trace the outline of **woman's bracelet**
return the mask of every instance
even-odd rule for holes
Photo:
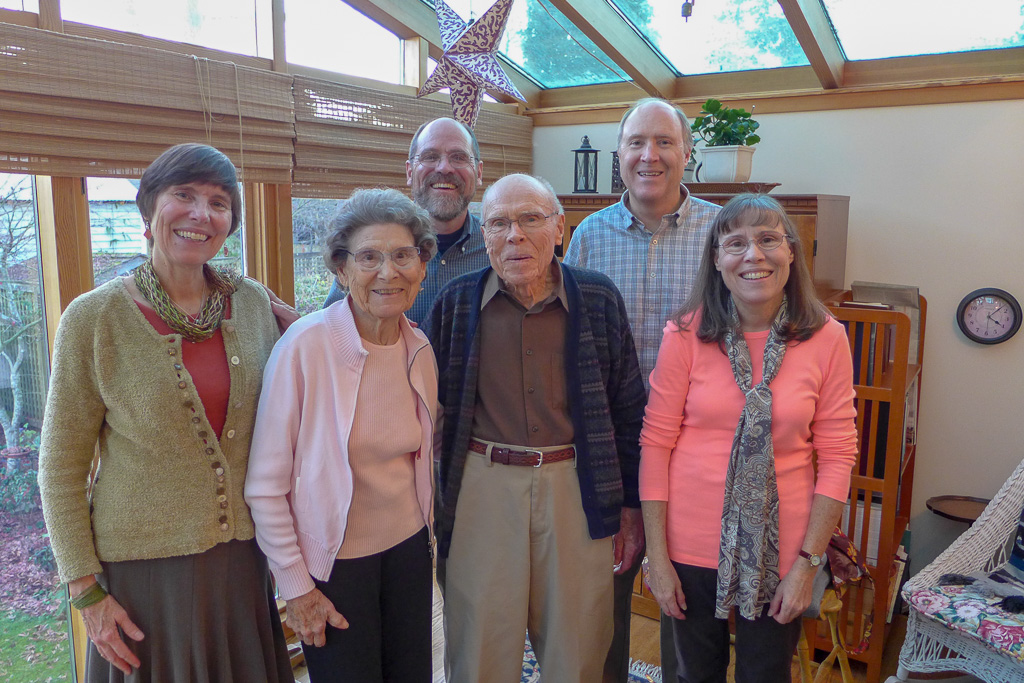
[[[80,611],[101,601],[108,595],[107,591],[97,581],[89,587],[70,600],[71,606]]]

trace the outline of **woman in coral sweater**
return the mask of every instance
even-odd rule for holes
[[[671,618],[681,681],[724,681],[729,658],[728,614],[736,608],[736,681],[790,681],[790,661],[799,638],[800,616],[810,603],[814,574],[847,498],[857,448],[851,354],[842,325],[831,318],[815,296],[797,232],[780,205],[765,195],[738,195],[717,216],[708,237],[697,282],[688,301],[666,328],[654,371],[641,439],[640,489],[648,546],[650,588],[662,609]],[[817,473],[811,459],[817,451]]]

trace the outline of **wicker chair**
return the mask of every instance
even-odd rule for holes
[[[888,678],[887,683],[907,681],[909,673],[948,672],[963,672],[992,683],[1019,683],[1024,680],[1024,663],[971,635],[946,626],[915,608],[912,598],[922,590],[935,590],[940,576],[947,573],[968,574],[980,571],[991,572],[1000,569],[1007,561],[1024,505],[1024,460],[1007,480],[976,522],[930,564],[910,579],[903,590],[903,596],[911,606],[907,626],[907,635],[900,654],[897,676]]]

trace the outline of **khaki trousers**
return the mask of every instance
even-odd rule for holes
[[[483,456],[470,451],[464,472],[449,555],[445,563],[445,588],[446,666],[448,683],[517,683],[521,678],[525,635],[528,630],[544,680],[559,683],[592,683],[599,681],[612,636],[613,596],[613,551],[611,537],[593,541],[589,536],[573,460],[536,467],[495,465]]]

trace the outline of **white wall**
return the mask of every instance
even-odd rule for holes
[[[912,570],[919,570],[965,529],[964,525],[939,518],[925,509],[926,498],[944,493],[991,497],[1024,456],[1024,332],[995,347],[977,345],[963,338],[953,318],[962,296],[985,285],[1005,289],[1024,302],[1024,137],[1019,130],[1024,118],[1024,99],[1015,101],[761,115],[761,140],[753,159],[752,180],[783,183],[774,193],[819,193],[851,196],[846,279],[916,285],[929,302],[912,519]],[[534,172],[549,179],[559,193],[572,191],[572,152],[584,133],[601,150],[599,191],[609,191],[610,153],[615,147],[615,124],[534,128]]]

